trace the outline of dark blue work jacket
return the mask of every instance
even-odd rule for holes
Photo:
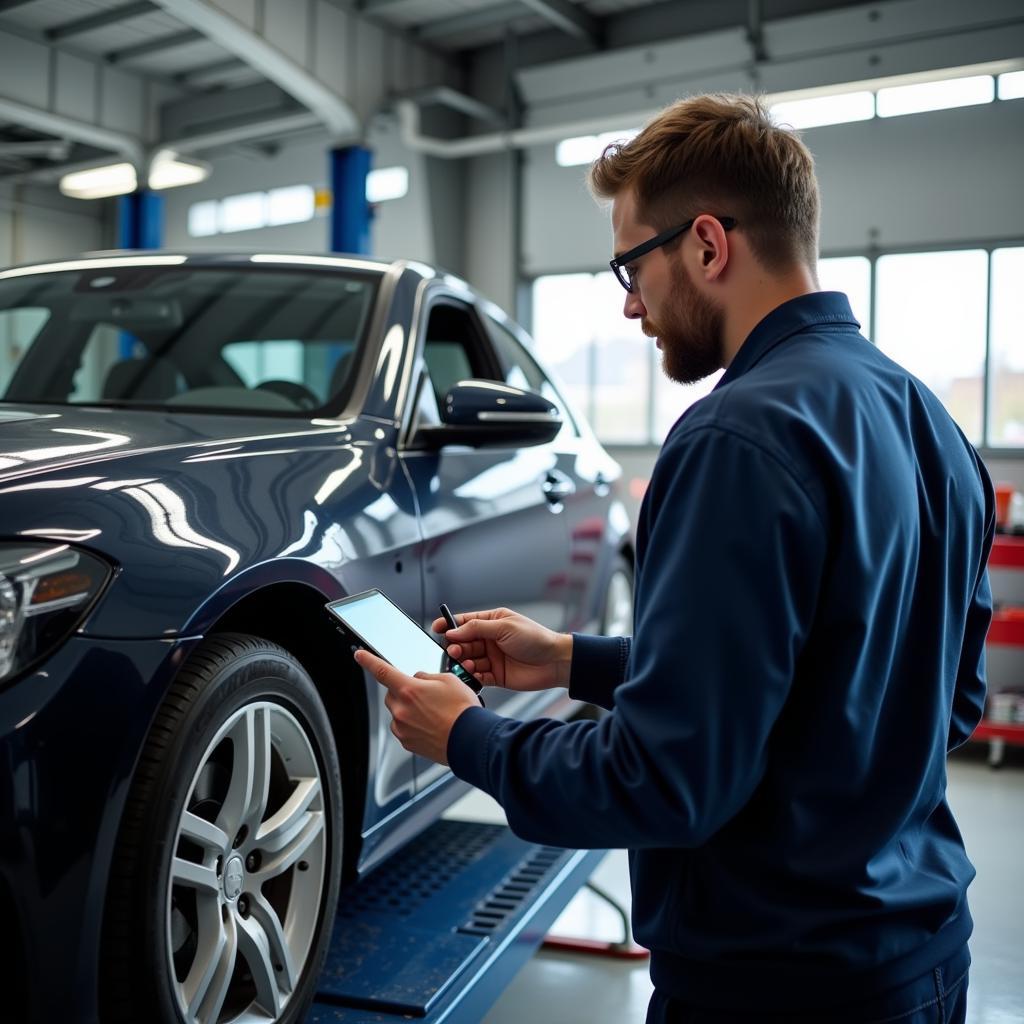
[[[575,848],[630,848],[635,936],[651,950],[654,985],[689,1002],[713,1008],[820,1009],[898,985],[930,970],[964,944],[972,928],[965,892],[974,874],[946,800],[946,756],[979,722],[984,700],[984,642],[992,611],[986,566],[994,525],[992,486],[980,459],[932,392],[861,336],[845,295],[818,292],[784,303],[756,325],[713,392],[682,415],[663,445],[639,516],[634,639],[575,637],[570,694],[613,710],[599,722],[514,721],[474,707],[460,715],[447,745],[452,770],[499,800],[515,833],[529,840]]]

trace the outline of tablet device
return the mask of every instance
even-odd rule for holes
[[[363,646],[408,675],[414,675],[418,672],[437,673],[452,672],[478,695],[483,685],[460,664],[449,657],[440,643],[379,590],[372,589],[349,597],[328,603],[326,609],[342,623],[346,631]]]

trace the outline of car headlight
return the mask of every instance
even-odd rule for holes
[[[18,673],[57,646],[76,628],[111,575],[111,568],[98,558],[64,544],[0,543],[0,683]]]

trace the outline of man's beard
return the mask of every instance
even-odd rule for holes
[[[646,318],[641,322],[642,330],[648,336],[657,338],[661,341],[663,371],[669,379],[684,384],[695,384],[723,366],[723,312],[701,294],[680,264],[676,272],[677,286],[670,296],[659,323]]]

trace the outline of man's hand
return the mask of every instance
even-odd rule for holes
[[[353,654],[356,662],[386,688],[385,704],[392,715],[391,731],[405,749],[447,766],[447,747],[449,735],[455,721],[467,707],[480,707],[479,700],[469,687],[452,674],[436,674],[418,673],[415,677],[407,675],[366,650],[360,649]]]
[[[524,616],[504,608],[456,614],[457,629],[448,629],[444,618],[437,618],[431,625],[435,633],[444,634],[448,643],[447,652],[483,683],[521,691],[532,691],[568,685],[572,651],[572,635],[554,632]]]

